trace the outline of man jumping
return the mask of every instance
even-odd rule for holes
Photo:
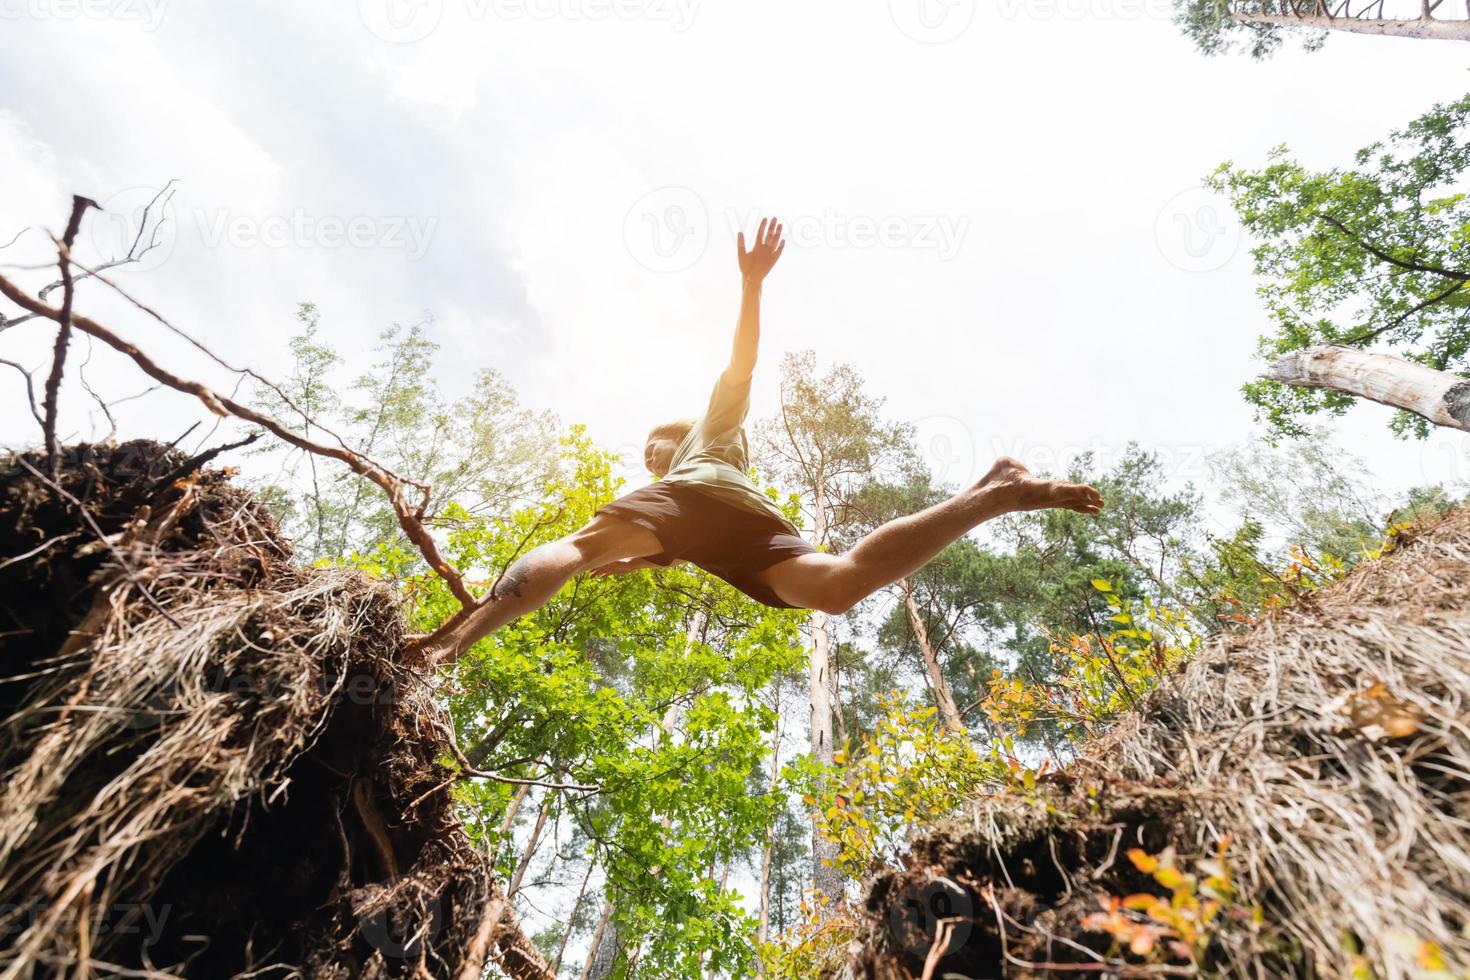
[[[816,551],[748,477],[748,446],[742,425],[747,414],[760,332],[759,311],[762,283],[783,252],[782,227],[774,218],[761,221],[754,246],[747,251],[744,233],[738,236],[738,257],[744,290],[730,362],[718,379],[703,418],[666,423],[651,430],[644,451],[645,467],[660,480],[605,505],[583,529],[530,551],[504,572],[492,593],[450,629],[448,649],[463,650],[481,636],[544,605],[570,578],[580,573],[615,574],[685,561],[707,570],[754,599],[773,607],[818,609],[840,615],[873,592],[914,572],[954,541],[984,521],[1012,512],[1060,507],[1094,515],[1104,506],[1098,491],[1087,485],[1034,478],[1017,460],[1001,457],[980,481],[946,501],[884,524],[840,556]]]

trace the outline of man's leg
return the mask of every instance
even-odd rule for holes
[[[513,620],[536,610],[552,597],[570,578],[584,571],[624,559],[635,559],[659,554],[663,549],[657,537],[645,528],[617,518],[597,516],[579,531],[531,550],[507,568],[491,591],[472,609],[453,618],[451,628],[435,641],[435,648],[429,655],[431,662],[443,663],[455,659],[481,637]]]
[[[916,571],[953,542],[984,521],[1015,511],[1061,508],[1096,514],[1104,504],[1096,489],[1086,485],[1034,478],[1018,461],[1003,456],[974,487],[920,512],[885,523],[841,556],[818,553],[789,559],[766,570],[760,576],[786,603],[836,614],[844,612],[869,594]]]

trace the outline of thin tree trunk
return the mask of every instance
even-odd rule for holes
[[[556,795],[556,790],[548,790],[538,813],[536,822],[507,889],[507,900],[512,899],[518,891],[539,842],[540,837],[545,827],[550,810]]]
[[[529,782],[520,785],[512,801],[508,806],[497,835],[495,848],[490,855],[490,862],[492,869],[498,861],[501,847],[506,840],[519,810],[531,788]]]
[[[594,855],[589,861],[587,872],[578,894],[571,908],[569,919],[565,928],[555,957],[550,968],[554,974],[559,972],[571,934],[582,904],[590,880],[597,863]]]
[[[780,814],[774,816],[767,830],[765,843],[762,850],[759,891],[759,922],[757,934],[757,942],[762,945],[769,939],[771,871],[775,839]],[[783,720],[781,712],[781,679],[778,675],[773,684],[773,700],[776,717],[771,756],[770,790],[774,795],[779,777],[780,744]]]
[[[1379,18],[1359,19],[1347,16],[1332,17],[1321,15],[1298,17],[1232,12],[1229,17],[1238,23],[1289,28],[1304,28],[1400,37],[1470,41],[1470,21],[1462,19],[1448,20],[1430,20]]]
[[[820,610],[812,610],[809,621],[813,644],[810,666],[810,697],[811,715],[810,734],[811,750],[814,761],[823,766],[831,766],[833,762],[833,716],[830,689],[830,636],[827,625],[828,616]],[[836,865],[837,845],[821,836],[815,812],[812,817],[813,888],[819,896],[834,904],[843,898],[843,890],[839,872]],[[828,529],[824,495],[819,485],[814,492],[814,539],[819,546],[827,544]]]
[[[1321,388],[1365,398],[1408,411],[1439,425],[1470,431],[1470,380],[1386,354],[1372,353],[1335,345],[1326,345],[1296,351],[1276,359],[1261,377],[1297,387]]]
[[[548,791],[538,812],[538,816],[504,896],[496,899],[486,911],[479,930],[471,944],[472,950],[483,959],[482,950],[495,948],[504,927],[511,932],[517,962],[513,966],[506,964],[504,955],[498,957],[513,975],[528,977],[549,977],[554,975],[538,949],[525,937],[512,903],[536,850],[555,796],[555,791]],[[502,835],[508,831],[529,787],[522,786],[502,823]],[[460,980],[469,980],[468,974],[479,977],[467,964]]]
[[[941,669],[938,658],[930,639],[914,594],[913,585],[909,579],[902,579],[899,583],[909,621],[934,693],[936,704],[945,727],[955,734],[965,734],[966,730],[951,689]]]

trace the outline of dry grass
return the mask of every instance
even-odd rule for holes
[[[1098,894],[1148,890],[1153,883],[1130,868],[1118,848],[1174,846],[1184,858],[1209,856],[1226,835],[1242,902],[1262,908],[1263,928],[1226,924],[1197,972],[1225,976],[1351,976],[1363,966],[1382,979],[1427,976],[1421,957],[1432,943],[1457,978],[1470,970],[1470,555],[1470,512],[1462,511],[1410,535],[1394,552],[1261,623],[1248,636],[1217,640],[1035,795],[1005,793],[980,798],[967,816],[917,844],[910,870],[877,883],[868,908],[879,920],[848,974],[875,977],[918,975],[936,932],[931,923],[893,912],[895,905],[926,901],[937,885],[963,888],[961,929],[935,976],[1112,975],[1158,975],[1162,970],[1110,951],[1108,937],[1081,928],[1084,913],[1096,910]]]

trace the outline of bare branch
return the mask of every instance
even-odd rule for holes
[[[145,245],[142,240],[153,209],[161,203],[165,208],[172,198],[177,177],[169,180],[144,209],[134,240],[125,256],[102,263],[95,267],[89,268],[73,260],[71,264],[84,270],[82,274],[75,276],[75,282],[94,277],[99,278],[102,271],[138,262],[161,243],[157,235],[167,217],[161,217],[154,221],[153,231]],[[40,316],[34,312],[21,316],[8,318],[0,313],[0,332]],[[44,301],[55,289],[64,287],[66,283],[64,278],[45,285],[36,295]],[[6,245],[13,244],[27,229],[23,229]],[[92,206],[102,210],[95,202],[90,202]]]
[[[79,195],[73,195],[72,210],[62,239],[58,244],[58,260],[64,292],[63,302],[56,320],[60,326],[54,346],[52,367],[46,382],[43,401],[44,418],[42,422],[43,434],[49,468],[54,478],[59,473],[59,466],[55,430],[58,396],[72,328],[71,317],[74,292],[74,285],[70,265],[70,251],[80,227],[82,217],[88,207],[97,207],[95,202]]]
[[[32,374],[18,363],[7,359],[0,359],[0,364],[7,365],[21,373],[25,380],[25,384],[29,406],[31,413],[38,423],[44,426],[44,421],[36,401]]]
[[[17,232],[10,241],[0,245],[0,249],[8,248],[21,238],[20,237],[28,231],[33,230],[29,227],[26,227]]]
[[[401,479],[383,466],[343,446],[325,445],[294,432],[275,419],[229,397],[220,395],[201,383],[183,378],[163,368],[141,350],[93,319],[79,314],[70,318],[73,325],[127,356],[145,373],[163,385],[196,397],[213,413],[222,417],[232,416],[258,425],[287,443],[315,455],[328,457],[344,463],[355,473],[379,486],[387,495],[404,533],[422,554],[431,569],[443,578],[454,596],[464,605],[473,605],[476,599],[468,590],[461,575],[444,559],[432,537],[418,518],[426,506],[429,494],[426,486]],[[17,305],[34,314],[61,322],[62,311],[31,297],[4,276],[0,276],[0,292]],[[422,488],[423,500],[416,512],[404,498],[405,483]]]

